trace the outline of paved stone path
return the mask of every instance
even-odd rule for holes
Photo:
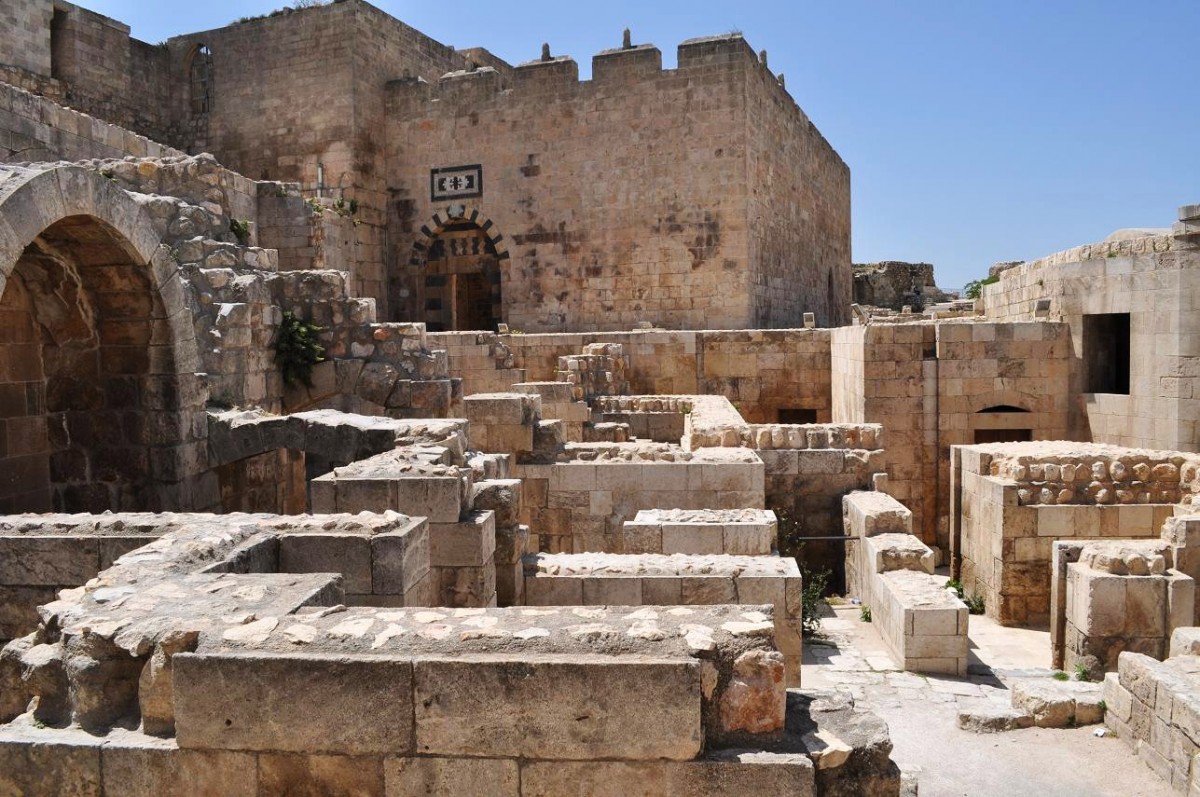
[[[1074,729],[1028,729],[996,734],[974,734],[957,728],[958,711],[986,706],[1009,707],[1011,684],[1019,678],[1049,678],[1049,634],[1043,631],[1003,628],[983,617],[971,617],[971,674],[966,677],[926,676],[899,671],[873,627],[859,620],[859,606],[834,608],[823,621],[822,640],[805,640],[803,689],[840,689],[851,693],[859,706],[868,707],[888,720],[895,749],[893,757],[905,772],[917,774],[921,797],[1023,797],[1034,794],[1039,797],[1130,796],[1167,797],[1175,793],[1115,737],[1095,737],[1096,726]]]

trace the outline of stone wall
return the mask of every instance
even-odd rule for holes
[[[935,284],[933,264],[924,263],[912,263],[896,261],[885,261],[877,263],[853,264],[853,292],[854,302],[860,305],[886,308],[900,312],[907,305],[919,313],[928,304],[944,301],[948,298]]]
[[[1179,235],[1152,235],[1108,241],[1067,250],[1004,271],[997,282],[984,287],[983,300],[988,318],[1000,321],[1027,320],[1040,313],[1063,322],[1070,328],[1071,437],[1134,447],[1194,450],[1200,441],[1200,393],[1192,389],[1200,355],[1197,345],[1200,329],[1193,307],[1200,293],[1200,252],[1185,232],[1188,223],[1181,220]],[[1097,314],[1129,314],[1128,363],[1128,390],[1126,394],[1094,392],[1088,378],[1085,352],[1091,344],[1085,331],[1085,317]],[[1037,310],[1039,301],[1048,305],[1044,311]],[[1183,208],[1181,218],[1192,212]]]
[[[968,607],[933,577],[935,554],[912,534],[912,513],[892,497],[880,492],[853,492],[843,498],[845,535],[853,540],[846,547],[846,594],[859,598],[892,656],[903,669],[920,672],[937,672],[961,676],[968,672]]]
[[[0,19],[6,32],[0,43],[0,63],[14,66],[35,73],[49,76],[51,69],[50,38],[49,31],[53,5],[45,0],[9,0],[0,11]]]
[[[805,312],[813,312],[821,327],[835,327],[849,322],[852,281],[850,263],[850,169],[786,90],[782,79],[770,73],[765,51],[760,55],[762,69],[750,70],[746,83],[747,171],[750,226],[750,265],[753,272],[754,320],[743,327],[799,327]]]
[[[593,80],[580,83],[575,62],[561,57],[517,66],[509,76],[487,68],[450,75],[433,85],[413,80],[395,82],[388,96],[389,185],[398,191],[390,237],[396,258],[392,313],[419,319],[425,316],[424,244],[442,225],[430,220],[452,203],[432,200],[428,176],[430,169],[479,164],[483,171],[482,196],[464,198],[466,216],[476,211],[495,240],[504,242],[509,258],[501,261],[502,321],[525,332],[622,329],[647,320],[667,328],[797,326],[803,311],[815,312],[822,325],[844,320],[844,311],[831,309],[828,275],[832,273],[838,307],[848,298],[848,178],[844,166],[738,35],[687,42],[680,46],[677,70],[661,71],[661,52],[649,44],[603,52],[593,59]],[[772,207],[773,226],[755,223],[747,171],[774,171],[760,202]],[[767,151],[795,138],[795,152],[776,156]],[[779,217],[779,203],[796,207],[797,220]],[[772,259],[788,265],[777,272],[765,264]],[[795,302],[797,282],[809,289]],[[635,147],[629,130],[639,131]]]
[[[130,38],[128,25],[71,3],[46,0],[21,1],[9,6],[16,21],[8,30],[21,34],[0,45],[0,79],[54,99],[68,106],[161,141],[169,138],[170,89],[167,50]]]
[[[1045,323],[1000,324],[959,321],[876,323],[834,330],[831,356],[833,421],[879,423],[888,431],[888,491],[914,511],[914,531],[925,543],[947,547],[951,496],[946,491],[950,446],[975,442],[980,432],[1025,430],[1032,439],[1059,439],[1066,436],[1068,407],[1066,384],[1068,351],[1065,326]]]
[[[959,516],[951,537],[951,550],[961,569],[961,580],[968,594],[983,596],[987,614],[1005,625],[1045,624],[1051,615],[1051,560],[1054,541],[1102,538],[1157,538],[1163,522],[1175,512],[1175,502],[1162,503],[1162,491],[1143,490],[1137,498],[1127,481],[1106,487],[1104,482],[1114,458],[1149,454],[1086,444],[1014,443],[992,446],[965,446],[955,450],[957,461],[951,475],[951,491],[958,497]],[[1024,468],[1024,482],[1012,480],[1016,468]],[[1045,462],[1050,463],[1051,473],[1047,475]],[[1008,469],[1006,455],[1014,460]],[[1069,474],[1069,485],[1061,480]]]
[[[786,330],[692,331],[657,330],[625,332],[483,335],[493,352],[502,350],[504,354],[469,358],[464,350],[480,337],[477,333],[429,333],[430,346],[449,349],[454,376],[465,378],[465,393],[507,390],[512,381],[501,387],[490,381],[510,367],[518,381],[555,381],[559,357],[578,354],[587,344],[620,343],[629,364],[624,373],[631,393],[650,396],[714,394],[728,398],[745,420],[754,423],[777,423],[786,417],[781,411],[810,410],[816,423],[829,423],[831,387],[830,340],[834,330],[790,329]]]
[[[0,162],[16,163],[20,162],[122,158],[127,156],[157,158],[183,154],[172,148],[153,142],[142,136],[10,85],[0,81]]]

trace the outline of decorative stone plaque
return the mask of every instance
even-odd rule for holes
[[[431,170],[431,201],[481,197],[483,192],[482,165],[471,165],[439,168]]]

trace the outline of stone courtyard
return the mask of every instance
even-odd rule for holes
[[[595,56],[589,81],[565,54],[512,65],[483,49],[447,48],[360,0],[315,4],[148,46],[117,21],[59,0],[9,0],[0,37],[0,795],[953,795],[1200,794],[1200,364],[1192,308],[1200,299],[1200,206],[1182,206],[1172,227],[1108,239],[1002,269],[973,302],[937,290],[929,264],[850,265],[848,168],[740,33],[682,42],[674,70],[654,45],[626,41]],[[310,99],[311,117],[267,123],[249,86],[263,84]],[[328,87],[307,86],[285,41],[308,42],[330,65]],[[647,108],[669,108],[685,125],[656,124]],[[547,112],[560,123],[533,142]]]

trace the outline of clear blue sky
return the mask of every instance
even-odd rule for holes
[[[895,259],[933,262],[942,288],[957,288],[998,260],[1029,259],[1101,238],[1119,227],[1165,227],[1174,221],[1177,205],[1200,202],[1200,105],[1196,82],[1200,72],[1200,0],[829,0],[738,2],[707,0],[613,0],[579,3],[546,0],[440,3],[376,0],[375,4],[440,41],[459,47],[482,46],[513,63],[535,58],[546,40],[556,53],[573,54],[587,76],[592,53],[620,44],[622,28],[631,26],[635,42],[653,42],[663,50],[665,65],[674,66],[676,44],[688,37],[741,30],[756,50],[767,49],[772,70],[785,73],[788,89],[851,167],[855,262]],[[278,0],[151,3],[139,0],[82,0],[83,5],[129,23],[136,37],[155,43],[176,34],[212,28],[281,6]]]

